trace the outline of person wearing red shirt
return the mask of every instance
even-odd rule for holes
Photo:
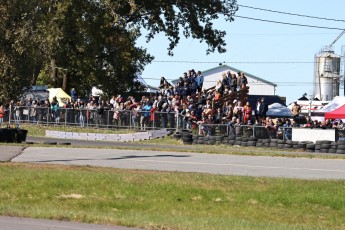
[[[251,107],[249,102],[248,101],[244,107],[243,112],[243,118],[244,124],[247,124],[249,120],[252,120],[252,107]]]

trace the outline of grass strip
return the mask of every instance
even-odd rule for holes
[[[63,166],[5,163],[0,165],[1,182],[0,187],[0,215],[16,216],[77,221],[82,222],[141,227],[151,229],[330,229],[345,229],[345,221],[344,217],[345,209],[345,180],[320,180],[314,181],[291,179],[243,177],[237,176],[205,175],[206,174],[128,170],[80,166]]]

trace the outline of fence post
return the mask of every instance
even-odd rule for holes
[[[12,115],[11,109],[11,105],[9,108],[9,121],[8,119],[9,126],[11,123],[11,113]]]
[[[67,125],[67,117],[68,109],[66,108],[64,108],[65,112],[65,128]]]
[[[174,112],[178,115],[176,116],[177,118],[176,127],[176,131],[178,131],[179,125],[179,113],[178,112]]]

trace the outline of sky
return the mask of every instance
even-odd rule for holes
[[[322,48],[331,44],[343,30],[325,29],[296,26],[265,22],[235,17],[235,21],[229,22],[221,20],[216,22],[216,28],[225,30],[227,34],[225,39],[227,44],[227,52],[222,54],[215,52],[206,56],[207,45],[191,38],[187,39],[182,36],[179,44],[174,50],[174,56],[168,56],[168,41],[164,34],[158,35],[151,42],[147,43],[144,37],[138,40],[137,45],[146,48],[156,59],[147,66],[141,75],[149,85],[158,86],[160,78],[163,76],[170,81],[179,77],[189,69],[201,70],[201,71],[216,67],[222,63],[272,82],[277,84],[276,95],[286,97],[287,105],[299,98],[305,93],[310,96],[313,91],[314,57]],[[345,0],[291,0],[287,1],[267,0],[238,0],[237,4],[241,5],[270,10],[317,17],[341,20],[345,20],[343,12],[345,5]],[[240,6],[235,15],[241,16],[288,23],[301,24],[312,26],[327,27],[345,29],[345,21],[324,20],[312,18],[295,16],[252,9]],[[341,55],[342,46],[345,45],[345,34],[333,46],[335,53]],[[344,96],[344,89],[340,88],[340,95]]]

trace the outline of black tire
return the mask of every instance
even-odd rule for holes
[[[273,143],[277,143],[279,139],[271,139],[271,141],[269,142]]]
[[[323,153],[328,153],[329,149],[320,149],[320,152]]]
[[[317,145],[321,145],[323,143],[321,142],[323,141],[319,140],[314,143]]]
[[[242,141],[242,137],[235,137],[235,140],[238,141]]]
[[[329,144],[321,144],[321,149],[329,149],[331,146],[330,142]]]
[[[175,134],[177,133],[173,134],[173,138],[178,139],[179,139],[183,136],[180,134]]]
[[[337,143],[339,145],[345,145],[345,140],[338,140]]]
[[[306,143],[299,143],[298,146],[298,148],[306,148]]]
[[[35,142],[32,142],[29,141],[25,142],[25,144],[29,144],[30,145],[35,144]]]
[[[292,145],[293,143],[294,142],[290,140],[286,140],[285,143],[288,144]]]
[[[242,137],[242,142],[248,142],[249,138],[245,137]]]
[[[307,144],[306,147],[308,149],[315,149],[315,144]]]
[[[285,144],[285,140],[278,140],[277,143],[280,144]]]
[[[284,144],[277,144],[277,148],[281,149],[284,148]]]
[[[223,141],[224,137],[222,136],[216,136],[216,141]]]
[[[216,141],[212,140],[208,141],[208,144],[211,145],[215,145],[216,143]]]
[[[306,149],[305,152],[314,152],[316,150],[312,149]]]
[[[228,144],[228,140],[223,140],[222,143],[223,144],[227,145]]]
[[[263,143],[263,147],[268,147],[266,148],[270,147],[270,143]]]
[[[271,141],[270,146],[270,147],[274,148],[278,148],[277,147],[278,144],[276,143],[272,143]]]
[[[336,153],[337,151],[337,149],[330,149],[329,148],[328,153]]]
[[[298,143],[310,144],[313,144],[315,142],[309,141],[302,141]]]
[[[203,146],[204,142],[203,140],[201,141],[200,139],[199,141],[198,139],[197,144],[202,144]]]
[[[183,137],[192,139],[193,137],[194,136],[190,133],[183,133],[182,136]]]
[[[192,142],[193,141],[192,138],[186,137],[182,137],[182,141],[185,142]]]
[[[321,144],[315,144],[315,150],[320,150],[321,148]]]
[[[234,145],[236,141],[234,140],[229,140],[228,143],[230,145]]]
[[[234,145],[242,145],[242,141],[236,141]]]
[[[320,149],[316,150],[316,148],[314,152],[316,153],[320,153]]]
[[[192,133],[192,131],[188,129],[182,129],[181,132],[184,133]]]
[[[236,137],[234,136],[230,136],[229,135],[228,140],[236,140]]]
[[[248,141],[247,144],[247,146],[254,147],[252,146],[256,146],[257,142],[255,141]]]
[[[290,144],[284,144],[284,149],[291,149],[292,147],[292,145]]]
[[[62,142],[58,143],[58,145],[71,145],[71,143],[69,142]]]
[[[248,141],[257,141],[257,138],[255,137],[250,137],[249,136]]]
[[[322,144],[331,144],[332,141],[324,140],[322,140]]]
[[[339,145],[338,144],[337,149],[344,150],[345,150],[345,145]]]
[[[345,150],[341,149],[339,149],[335,151],[337,152],[335,153],[341,154],[345,154]]]
[[[247,142],[242,142],[241,145],[242,147],[246,147],[247,146]]]
[[[48,145],[57,145],[57,142],[51,141],[44,141],[43,144]]]
[[[262,143],[258,143],[257,141],[256,147],[263,147],[263,144]]]
[[[293,144],[292,147],[294,149],[298,149],[299,148],[298,144]]]
[[[263,138],[262,143],[270,143],[270,139],[264,139]]]
[[[209,136],[209,140],[216,140],[216,136]]]

